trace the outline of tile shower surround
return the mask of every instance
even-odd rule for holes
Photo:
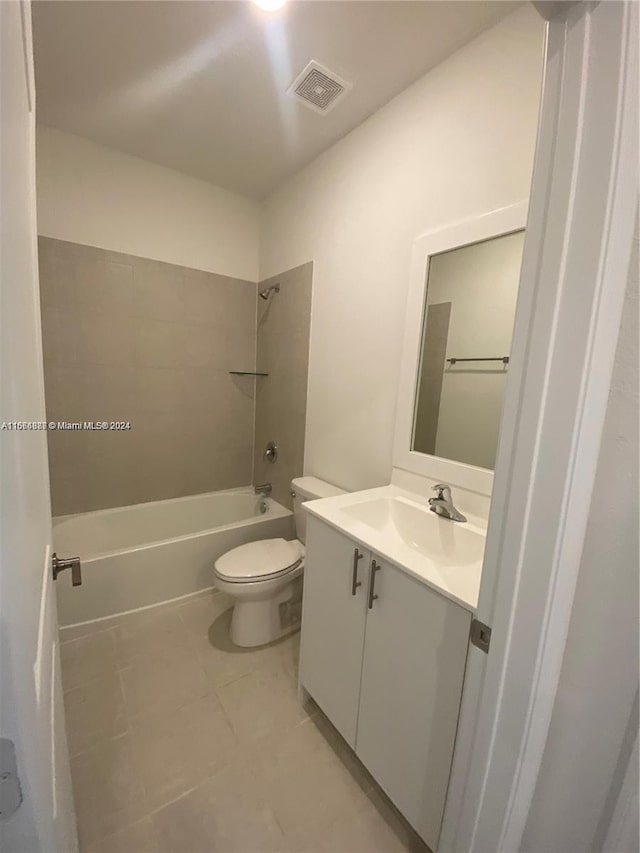
[[[53,511],[57,515],[163,499],[251,484],[253,476],[255,380],[228,375],[230,369],[253,369],[256,356],[256,283],[40,236],[39,253],[46,405],[48,421],[131,421],[131,431],[57,431],[48,433],[49,457]]]
[[[280,283],[280,292],[271,294],[268,300],[258,299],[257,327],[257,363],[260,369],[268,372],[270,376],[257,379],[254,473],[255,482],[272,482],[274,500],[291,509],[290,482],[303,472],[312,284],[313,264],[307,263],[261,282],[258,289],[262,290],[276,282]],[[279,449],[278,461],[273,465],[263,459],[263,454],[269,440],[275,440]]]

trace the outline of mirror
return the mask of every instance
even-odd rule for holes
[[[426,291],[419,365],[413,417],[411,450],[487,469],[494,468],[510,351],[525,230],[520,230],[431,255],[427,258]]]

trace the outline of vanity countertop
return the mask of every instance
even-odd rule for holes
[[[486,520],[467,514],[468,522],[455,522],[438,516],[430,510],[427,498],[394,485],[386,486],[304,503],[306,511],[325,522],[471,612],[475,613],[478,599],[486,534]]]

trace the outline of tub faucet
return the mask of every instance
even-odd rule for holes
[[[458,522],[466,522],[467,518],[457,510],[453,503],[451,493],[451,487],[447,484],[439,484],[433,487],[433,490],[437,492],[437,496],[430,498],[428,502],[431,510],[441,517]]]
[[[272,491],[272,487],[271,483],[265,483],[263,484],[255,485],[254,490],[255,494],[260,494],[264,497],[269,497]]]

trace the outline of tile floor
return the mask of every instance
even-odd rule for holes
[[[350,853],[428,851],[387,800],[314,703],[302,708],[296,694],[299,634],[257,650],[240,650],[229,642],[230,599],[220,593],[209,593],[185,601],[62,633],[61,653],[69,745],[80,842],[83,853],[204,853],[211,851],[230,853]]]

